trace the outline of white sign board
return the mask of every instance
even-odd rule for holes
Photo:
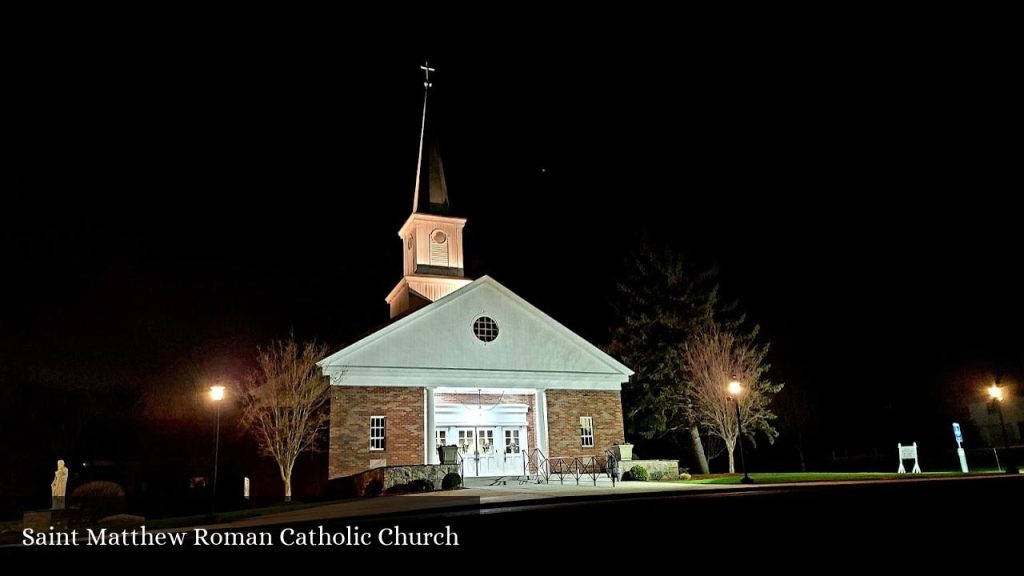
[[[898,470],[898,474],[905,474],[906,470],[904,466],[904,460],[914,460],[914,465],[912,469],[912,473],[922,473],[919,465],[917,445],[915,441],[911,446],[903,446],[902,444],[898,444],[898,451],[900,459]]]

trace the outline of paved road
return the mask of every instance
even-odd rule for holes
[[[1019,568],[1024,548],[1024,477],[1010,477],[889,481],[761,487],[750,489],[685,491],[642,495],[597,495],[582,499],[539,499],[485,503],[482,511],[423,511],[374,520],[343,518],[310,521],[295,527],[306,530],[321,526],[330,533],[355,525],[370,533],[398,525],[402,530],[441,532],[449,525],[459,536],[460,550],[484,556],[496,565],[521,562],[533,556],[551,555],[558,562],[568,563],[555,571],[569,571],[574,562],[591,570],[610,555],[618,561],[656,562],[653,572],[687,573],[715,556],[726,563],[827,568],[856,565],[885,569],[914,571],[913,565],[945,566],[960,554],[971,566]],[[452,554],[450,548],[388,548],[393,558]],[[324,549],[305,550],[324,554]]]

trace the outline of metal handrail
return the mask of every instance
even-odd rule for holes
[[[597,478],[600,474],[597,462],[596,456],[570,457],[553,457],[547,460],[554,463],[550,473],[558,476],[560,483],[564,484],[564,479],[567,475],[573,477],[578,485],[580,480],[583,476],[590,476],[595,486],[597,485]]]
[[[618,460],[613,450],[611,449],[606,449],[605,452],[606,457],[605,462],[605,470],[612,481],[612,486],[614,487],[617,479],[615,470],[618,465]]]
[[[542,476],[547,484],[550,482],[550,471],[549,460],[540,448],[534,448],[529,455],[529,467],[524,458],[524,476],[528,482],[529,474],[529,468],[533,468],[536,471],[538,482]]]

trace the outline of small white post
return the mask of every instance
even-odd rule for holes
[[[962,446],[963,439],[961,429],[959,423],[953,421],[952,425],[954,433],[954,438],[958,446],[957,451],[958,456],[962,473],[969,473],[965,452]]]
[[[426,464],[439,464],[439,459],[436,443],[436,421],[435,390],[431,387],[426,387],[425,400],[425,425],[424,429],[425,461]]]

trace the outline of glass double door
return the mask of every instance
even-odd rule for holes
[[[454,434],[452,439],[457,446],[464,463],[464,472],[466,476],[502,476],[523,474],[524,460],[527,454],[526,437],[526,427],[506,426],[480,427],[459,427],[438,430],[439,442],[450,433]]]

